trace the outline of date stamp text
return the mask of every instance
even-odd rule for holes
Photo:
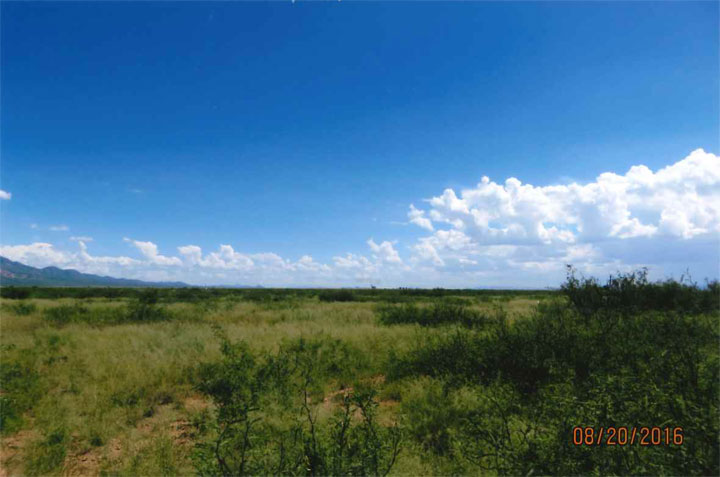
[[[684,441],[683,427],[587,427],[577,426],[572,429],[572,443],[577,446],[624,446],[628,445],[655,446],[681,446]]]

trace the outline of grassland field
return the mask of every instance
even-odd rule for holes
[[[718,352],[718,285],[651,284],[632,275],[621,293],[615,284],[569,280],[562,292],[439,291],[427,294],[379,290],[350,291],[294,290],[210,292],[178,298],[173,291],[126,290],[117,296],[78,297],[78,290],[65,292],[71,297],[42,297],[63,292],[36,290],[0,301],[2,475],[269,475],[273,474],[450,475],[588,474],[593,473],[719,475]],[[684,445],[587,447],[572,445],[571,427],[579,425],[671,426],[684,428]],[[648,305],[644,297],[653,293],[673,297],[661,307]]]

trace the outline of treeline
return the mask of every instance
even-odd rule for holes
[[[577,278],[575,269],[568,265],[568,276],[561,289],[580,313],[587,315],[604,311],[628,314],[643,311],[674,311],[686,313],[704,313],[716,311],[720,308],[720,284],[717,280],[708,281],[703,288],[693,281],[682,282],[671,279],[655,282],[647,281],[647,268],[629,273],[610,276],[606,283],[602,284],[595,278]]]
[[[325,302],[377,301],[394,302],[407,302],[419,299],[431,299],[455,296],[473,297],[481,300],[504,296],[508,299],[519,296],[536,297],[545,297],[558,293],[551,290],[506,290],[444,289],[440,288],[426,289],[399,288],[395,289],[289,289],[257,288],[247,289],[200,287],[185,287],[181,288],[156,288],[158,301],[167,303],[176,302],[199,302],[208,300],[226,298],[254,302],[277,302],[296,299],[318,299]],[[33,298],[46,299],[73,298],[79,299],[96,298],[116,299],[123,298],[138,299],[149,288],[79,287],[24,287],[10,286],[0,288],[0,296],[9,299],[29,299]]]

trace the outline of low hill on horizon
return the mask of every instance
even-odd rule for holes
[[[187,287],[191,286],[183,282],[150,282],[133,279],[127,279],[83,273],[73,269],[63,269],[52,266],[41,268],[32,267],[0,256],[0,286],[20,286],[73,287]]]

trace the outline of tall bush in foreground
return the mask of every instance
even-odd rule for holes
[[[211,397],[217,406],[214,437],[198,446],[195,458],[196,470],[203,475],[270,475],[287,474],[330,475],[386,475],[392,468],[400,451],[401,433],[397,426],[387,428],[377,423],[375,392],[370,389],[345,390],[342,394],[342,401],[329,420],[318,415],[317,406],[322,397],[322,380],[333,374],[339,378],[343,372],[333,367],[325,354],[327,349],[333,349],[328,340],[300,341],[283,347],[277,355],[255,356],[244,342],[233,344],[223,338],[221,362],[204,365],[200,372],[199,390]]]
[[[435,402],[433,413],[444,417],[448,427],[426,419],[428,430],[413,425],[413,437],[429,451],[465,461],[479,469],[501,474],[621,474],[720,475],[720,303],[709,298],[717,298],[717,285],[711,282],[707,287],[671,282],[648,283],[645,271],[611,277],[605,285],[593,279],[577,279],[571,270],[563,289],[567,299],[542,303],[533,315],[513,321],[494,320],[485,329],[457,328],[419,340],[414,348],[394,356],[388,363],[389,379],[428,377],[442,381],[446,403],[431,394],[403,405],[410,413],[423,402]],[[637,428],[641,427],[680,428],[687,437],[682,445],[616,445],[580,446],[572,444],[572,429],[576,426]],[[476,408],[452,409],[452,396],[460,389],[470,389],[481,398]]]

